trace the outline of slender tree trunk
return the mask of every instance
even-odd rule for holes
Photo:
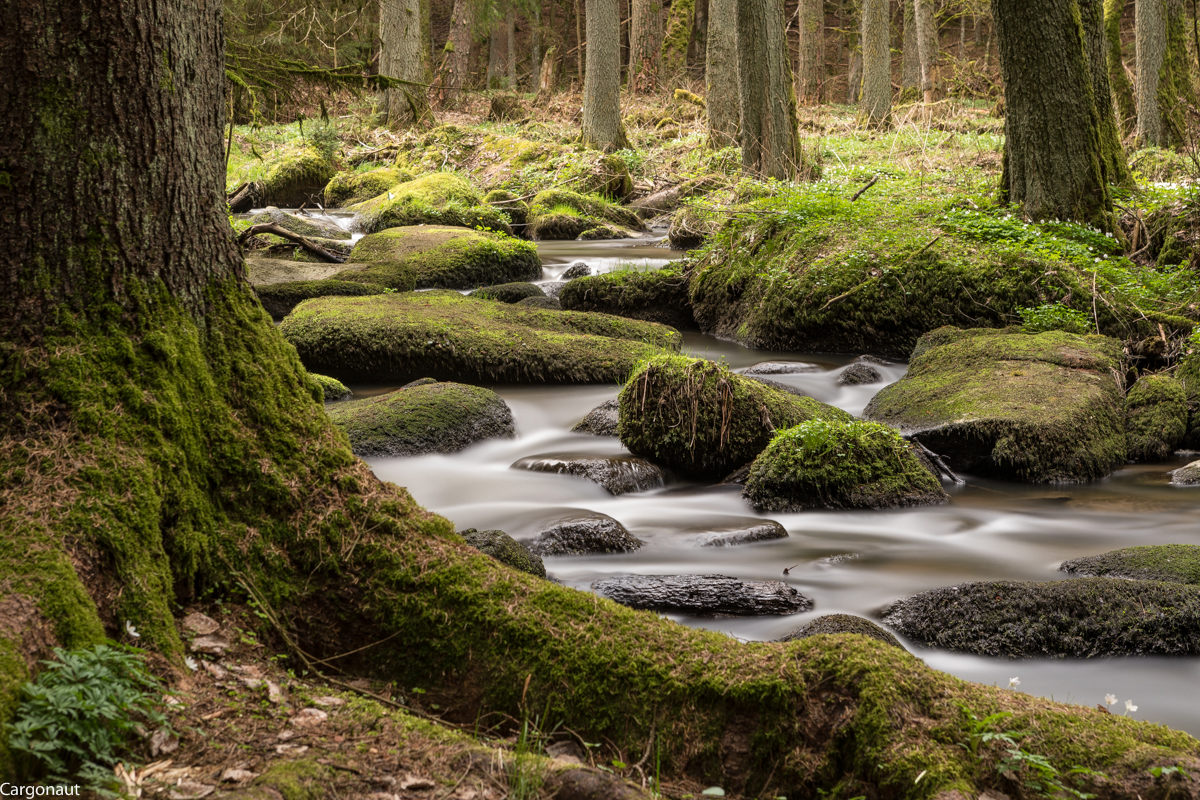
[[[796,113],[782,4],[773,0],[737,0],[737,44],[739,81],[741,101],[740,136],[743,167],[762,176],[788,180],[796,174],[799,163]]]
[[[504,88],[507,78],[506,74],[505,53],[507,48],[506,25],[504,17],[497,17],[493,23],[489,40],[489,53],[485,84],[487,89],[496,90]]]
[[[435,103],[442,108],[456,108],[464,95],[463,91],[467,84],[470,64],[472,31],[475,23],[475,3],[470,0],[455,0],[451,16],[450,36],[443,51],[442,64],[434,84],[433,95]]]
[[[1114,111],[1113,95],[1110,87],[1105,24],[1103,16],[1103,0],[1078,0],[1082,26],[1084,31],[1092,84],[1093,98],[1096,106],[1101,159],[1104,180],[1108,183],[1124,186],[1132,186],[1132,177],[1127,164]]]
[[[921,68],[914,0],[902,0],[903,6],[903,34],[902,53],[901,102],[910,102],[920,97],[921,74]]]
[[[958,56],[960,59],[965,57],[966,41],[966,13],[960,13],[959,24],[960,29],[959,34]]]
[[[539,87],[542,56],[542,25],[541,4],[540,0],[534,0],[531,16],[530,51],[531,55],[530,76],[530,91],[538,91]]]
[[[557,47],[553,46],[546,51],[542,64],[537,88],[538,98],[546,98],[553,94],[557,91],[558,66],[557,61]]]
[[[511,91],[518,90],[516,69],[517,65],[516,46],[515,9],[510,7],[506,22],[505,42],[507,47],[506,62],[506,88]]]
[[[582,20],[583,13],[581,4],[581,0],[574,0],[574,17],[576,37],[576,58],[577,78],[582,82],[584,78],[585,70],[585,61],[586,47],[583,33]]]
[[[925,104],[934,103],[936,87],[936,63],[940,50],[934,4],[934,0],[914,0],[921,75],[921,89]]]
[[[619,18],[617,0],[587,0],[586,20],[588,45],[583,110],[582,137],[585,144],[609,152],[626,148],[628,144],[621,119],[620,96],[620,77]]]
[[[706,59],[706,90],[708,141],[710,147],[717,149],[737,144],[740,119],[740,90],[738,81],[737,24],[738,0],[710,0],[708,40]]]
[[[859,116],[861,123],[878,128],[889,124],[891,109],[891,68],[888,0],[863,0],[861,15],[861,36],[863,68],[862,93],[859,106]]]
[[[1029,219],[1065,219],[1097,224],[1105,230],[1113,230],[1112,206],[1102,165],[1099,121],[1081,12],[1077,0],[1048,3],[1037,0],[993,0],[993,14],[999,41],[1001,68],[1006,91],[1005,146],[1001,187],[1002,199],[1020,206]]]
[[[799,0],[799,54],[796,82],[798,102],[818,104],[824,101],[825,65],[824,38],[824,0]]]
[[[661,55],[662,78],[667,81],[678,81],[686,71],[688,49],[696,0],[672,0],[666,26]]]
[[[420,0],[383,0],[380,11],[380,37],[382,44],[378,68],[382,75],[412,84],[385,89],[383,106],[389,126],[394,127],[413,125],[427,118],[428,110],[425,87],[418,85],[424,83],[425,71],[423,60],[424,44],[421,25],[422,19]]]
[[[695,8],[693,16],[693,22],[687,54],[687,64],[693,75],[699,75],[702,79],[706,63],[707,40],[709,9],[709,0],[695,0]]]
[[[420,0],[421,16],[421,31],[423,74],[423,82],[432,83],[434,64],[433,56],[432,5],[432,0]]]
[[[657,88],[660,68],[659,51],[662,39],[661,0],[632,0],[630,40],[630,51],[628,69],[630,91],[636,94],[652,92]]]
[[[1126,72],[1122,51],[1121,30],[1121,22],[1127,0],[1104,0],[1104,21],[1106,46],[1106,60],[1110,85],[1116,104],[1116,109],[1121,128],[1126,133],[1134,132],[1137,116],[1132,85]]]

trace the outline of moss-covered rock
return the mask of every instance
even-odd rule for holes
[[[516,282],[485,286],[472,292],[468,296],[486,300],[491,300],[511,304],[515,304],[528,299],[542,298],[547,299],[542,289],[535,284],[526,282]]]
[[[640,549],[644,543],[635,537],[618,521],[604,514],[593,512],[558,520],[542,529],[528,544],[530,551],[541,556],[619,553],[631,552]]]
[[[315,218],[286,212],[272,206],[250,218],[250,223],[259,224],[271,223],[298,235],[311,239],[323,239],[346,240],[351,239],[351,234],[341,228],[335,223],[327,219]]]
[[[458,532],[466,543],[500,562],[520,571],[542,578],[546,577],[546,571],[542,559],[501,530],[479,530],[473,528]]]
[[[357,212],[352,225],[356,231],[367,233],[376,233],[389,228],[427,224],[485,228],[511,234],[507,219],[494,207],[486,204],[481,194],[465,180],[449,172],[436,172],[390,188],[372,199],[350,205],[348,209]]]
[[[1186,465],[1171,472],[1172,480],[1172,484],[1183,486],[1193,486],[1200,485],[1200,460],[1191,462]]]
[[[491,438],[511,438],[516,434],[511,412],[506,403],[494,392],[485,388],[454,383],[430,383],[329,407],[328,412],[332,421],[348,435],[354,454],[361,456],[408,456],[434,452],[456,452],[478,441]]]
[[[594,311],[669,325],[678,329],[696,329],[689,298],[687,276],[678,266],[668,266],[658,270],[644,272],[623,270],[571,280],[559,292],[560,303],[566,310]]]
[[[529,205],[517,195],[511,192],[499,189],[494,189],[485,194],[484,201],[498,209],[508,220],[513,229],[523,229],[528,221]]]
[[[332,163],[314,148],[306,147],[299,150],[285,150],[276,158],[264,177],[260,191],[261,202],[265,206],[289,207],[294,208],[307,204],[313,205],[322,198],[324,188],[335,173]]]
[[[247,277],[251,285],[257,289],[269,284],[324,281],[347,269],[343,264],[325,262],[319,263],[253,256],[246,259]]]
[[[811,600],[792,587],[780,581],[745,582],[726,575],[637,575],[596,580],[589,585],[597,594],[633,608],[707,616],[722,615],[786,615],[806,610],[812,606]]]
[[[573,240],[589,229],[609,225],[613,225],[633,231],[643,231],[643,224],[635,213],[600,198],[560,189],[552,189],[541,192],[533,198],[529,212],[529,236],[536,240]]]
[[[321,298],[303,302],[280,324],[281,333],[296,347],[304,363],[316,372],[360,380],[402,382],[428,376],[449,380],[526,383],[613,383],[632,373],[639,360],[679,349],[683,337],[670,328],[598,314],[548,311],[463,297],[452,291],[387,294],[361,298]]]
[[[668,241],[673,249],[689,250],[702,246],[707,239],[718,231],[723,223],[721,217],[695,206],[684,206],[673,213],[668,231]]]
[[[1185,449],[1200,450],[1200,349],[1187,354],[1179,361],[1174,375],[1183,388],[1188,408],[1188,417],[1187,430],[1181,444]]]
[[[1173,544],[1141,546],[1116,550],[1098,555],[1066,560],[1059,566],[1062,571],[1085,577],[1105,577],[1183,583],[1200,585],[1200,546],[1192,545]]]
[[[576,191],[585,194],[597,194],[615,201],[621,201],[633,191],[633,182],[627,164],[616,154],[601,154],[594,162],[587,163],[586,170],[571,184]]]
[[[343,383],[334,378],[320,374],[310,373],[310,377],[317,383],[321,390],[325,402],[339,401],[350,397],[353,393]]]
[[[822,634],[854,634],[866,636],[889,645],[903,649],[903,646],[895,636],[885,629],[865,618],[847,614],[829,614],[810,620],[777,640],[781,642],[794,641]]]
[[[255,290],[265,310],[277,319],[288,315],[296,305],[305,300],[317,297],[334,296],[364,296],[384,293],[385,287],[376,284],[355,282],[343,280],[326,279],[321,280],[281,282],[256,286]]]
[[[596,241],[632,238],[631,234],[625,230],[606,225],[600,225],[584,230],[577,238],[578,241]]]
[[[384,194],[398,185],[415,179],[415,175],[407,170],[395,167],[386,167],[359,173],[338,173],[329,181],[324,190],[325,206],[329,208],[339,208],[374,198]]]
[[[848,366],[839,375],[837,381],[839,385],[861,385],[881,382],[883,378],[879,370],[869,364],[857,363]]]
[[[542,271],[541,262],[534,245],[503,234],[447,226],[417,225],[392,228],[364,236],[356,245],[347,263],[368,265],[336,276],[340,279],[379,284],[402,290],[413,288],[446,288],[461,289],[497,283],[540,278]]]
[[[1141,377],[1129,390],[1126,397],[1126,422],[1128,458],[1137,461],[1161,461],[1170,457],[1187,433],[1188,419],[1188,408],[1186,395],[1181,383],[1168,375],[1150,375]]]
[[[543,295],[526,297],[518,301],[516,305],[546,310],[562,310],[560,302],[557,298],[547,296]]]
[[[518,121],[526,119],[528,115],[519,96],[511,93],[500,93],[493,96],[490,101],[487,119],[493,122]]]
[[[928,647],[995,657],[1090,657],[1116,655],[1200,655],[1200,587],[1155,581],[1083,578],[1042,583],[1009,581],[975,582],[923,592],[895,603],[885,613],[883,621],[902,634]]]
[[[884,508],[945,503],[949,499],[938,480],[921,463],[910,444],[889,427],[869,422],[838,422],[815,419],[778,432],[752,466],[742,495],[758,510],[792,512],[815,508]]]
[[[954,470],[1029,482],[1082,481],[1103,477],[1126,462],[1123,398],[1114,378],[1121,368],[1122,352],[1120,342],[1100,336],[1082,336],[1056,331],[1034,334],[984,329],[963,330],[942,327],[920,339],[905,377],[881,390],[864,410],[864,417],[900,428],[905,434],[919,433],[922,444],[949,458]]]
[[[634,453],[662,463],[685,477],[716,480],[756,458],[769,443],[776,428],[790,427],[812,419],[851,422],[850,414],[811,398],[794,396],[731,372],[722,364],[679,356],[659,356],[642,363],[620,392],[618,431],[622,444]]]

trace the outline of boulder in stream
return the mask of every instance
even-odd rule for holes
[[[635,537],[618,521],[606,515],[591,512],[558,520],[544,528],[527,544],[528,550],[540,556],[582,555],[631,552],[640,548],[644,543]]]
[[[644,459],[623,455],[603,456],[564,454],[546,454],[523,458],[513,463],[511,468],[570,475],[585,478],[604,487],[610,493],[616,495],[644,491],[664,486],[668,477],[661,468]]]
[[[349,206],[348,209],[357,213],[352,224],[354,230],[364,233],[375,233],[394,227],[428,225],[459,226],[470,229],[479,227],[510,234],[511,230],[506,217],[494,207],[485,203],[483,195],[464,179],[448,172],[433,172],[416,179],[399,184],[370,199]]]
[[[560,275],[560,280],[566,282],[581,277],[591,276],[593,272],[592,268],[587,264],[583,262],[575,262]]]
[[[542,289],[546,296],[552,298],[558,298],[563,287],[567,285],[568,281],[547,281],[538,284]]]
[[[1200,460],[1196,460],[1186,465],[1171,472],[1172,479],[1171,483],[1175,485],[1184,486],[1195,486],[1200,485]]]
[[[571,428],[572,432],[603,436],[618,436],[618,400],[612,399],[605,402],[590,411],[581,421]]]
[[[332,279],[281,282],[255,286],[255,291],[265,310],[275,318],[282,318],[291,312],[300,302],[317,297],[344,296],[365,296],[385,293],[385,287],[374,284]]]
[[[780,642],[795,641],[821,634],[853,634],[862,635],[904,650],[899,640],[887,630],[865,618],[848,614],[829,614],[812,619],[776,640]]]
[[[742,374],[748,376],[817,373],[822,371],[821,367],[815,364],[805,362],[783,361],[765,361],[756,364],[746,369]]]
[[[324,402],[330,402],[342,400],[349,398],[352,393],[343,383],[334,378],[319,374],[309,373],[309,377],[313,379],[321,389],[321,391]]]
[[[339,173],[332,178],[324,189],[324,205],[328,208],[340,208],[380,196],[400,184],[414,180],[415,175],[407,170],[395,167],[385,167],[358,173]]]
[[[788,531],[780,524],[772,520],[758,520],[748,519],[743,525],[722,526],[698,535],[694,538],[700,546],[715,547],[735,546],[759,542],[788,538]]]
[[[525,282],[512,282],[502,284],[485,286],[469,293],[467,296],[511,304],[515,304],[526,299],[539,298],[546,298],[544,291],[536,284]]]
[[[899,428],[905,435],[918,434],[922,444],[946,458],[954,471],[1032,482],[1084,481],[1103,477],[1126,462],[1124,398],[1114,376],[1121,374],[1122,343],[1106,337],[1052,331],[1033,335],[1012,330],[939,328],[920,339],[905,377],[881,390],[866,407],[863,417]]]
[[[563,309],[599,312],[660,323],[680,329],[696,329],[696,324],[691,311],[686,274],[676,266],[666,266],[660,269],[645,271],[623,270],[571,280],[559,293]]]
[[[574,240],[587,230],[600,226],[612,225],[631,231],[641,232],[644,226],[636,214],[618,205],[599,198],[561,189],[549,189],[537,194],[530,205],[528,233],[533,240]]]
[[[1145,375],[1130,387],[1126,396],[1126,431],[1129,459],[1136,461],[1162,461],[1169,458],[1187,433],[1188,405],[1185,390],[1179,381],[1167,375]]]
[[[847,366],[839,375],[837,381],[839,385],[848,386],[878,383],[883,380],[882,374],[872,365],[861,363],[857,363]]]
[[[547,577],[542,558],[529,551],[527,547],[500,530],[479,530],[472,528],[459,532],[467,544],[489,556],[513,568],[543,578]]]
[[[736,578],[722,575],[644,575],[599,579],[590,586],[598,594],[632,608],[710,616],[787,615],[811,608],[811,600],[781,581],[744,582]]]
[[[1183,583],[1200,585],[1200,546],[1177,544],[1140,546],[1115,550],[1098,555],[1066,560],[1060,566],[1060,570],[1074,575],[1086,577],[1103,577]]]
[[[392,228],[364,236],[355,246],[346,265],[357,265],[352,273],[337,275],[340,279],[385,285],[402,291],[412,287],[461,289],[539,278],[543,271],[535,245],[503,234],[440,225],[418,225]]]

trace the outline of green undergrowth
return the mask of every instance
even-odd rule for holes
[[[541,277],[542,269],[536,246],[503,234],[446,226],[420,225],[392,228],[365,236],[358,241],[348,263],[368,265],[338,275],[338,279],[380,284],[401,290],[416,288],[448,288],[461,289],[520,280],[530,280]]]

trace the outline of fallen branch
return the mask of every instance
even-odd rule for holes
[[[857,192],[853,195],[850,202],[855,202],[869,189],[875,185],[879,181],[879,176],[877,175],[872,178],[872,180],[864,186]]]
[[[918,440],[915,434],[910,437],[905,437],[925,455],[926,455],[943,475],[957,485],[963,485],[965,481],[952,472],[945,463],[941,456],[928,449]]]
[[[306,238],[281,227],[274,223],[263,223],[252,226],[242,233],[237,242],[241,246],[249,237],[263,233],[270,233],[294,242],[322,260],[332,263],[345,263],[345,258],[335,254]]]

